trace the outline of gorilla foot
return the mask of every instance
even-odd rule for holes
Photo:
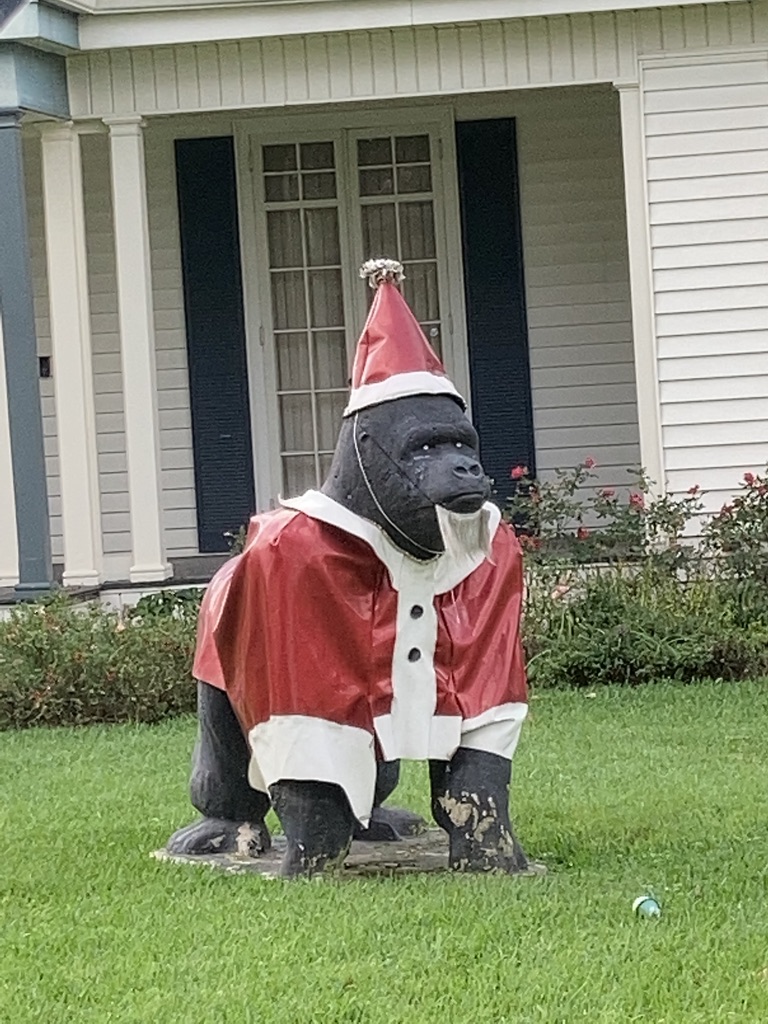
[[[273,806],[284,829],[288,845],[278,873],[284,878],[312,877],[341,867],[351,845],[355,819],[344,791],[338,785],[313,781],[281,780],[270,788]]]
[[[173,834],[166,845],[167,851],[173,855],[207,855],[233,853],[256,858],[271,847],[270,835],[264,821],[250,822],[235,821],[219,818],[203,818],[198,821],[184,827]]]
[[[507,827],[496,810],[491,799],[490,805],[480,808],[471,797],[475,795],[466,793],[467,800],[454,800],[450,798],[444,801],[444,808],[453,825],[448,831],[449,839],[449,867],[455,871],[482,873],[526,874],[535,872],[511,828]]]
[[[497,755],[473,749],[459,748],[450,762],[430,762],[433,814],[437,823],[449,836],[449,867],[455,871],[519,874],[540,873],[539,869],[530,864],[512,829],[509,814],[510,761]]]
[[[421,835],[428,828],[427,823],[420,815],[402,808],[388,807],[374,807],[368,827],[364,828],[358,823],[355,828],[354,840],[366,842],[397,841],[405,837]]]

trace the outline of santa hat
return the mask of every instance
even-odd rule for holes
[[[458,400],[465,409],[466,404],[448,377],[440,360],[432,348],[397,286],[404,278],[403,267],[398,261],[383,258],[368,261],[361,267],[360,274],[376,292],[358,344],[352,372],[352,391],[343,416],[348,416],[362,409],[407,396],[420,395],[448,395]]]

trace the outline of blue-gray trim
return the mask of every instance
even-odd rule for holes
[[[515,120],[506,118],[456,123],[456,128],[473,419],[480,435],[482,463],[495,482],[495,497],[502,505],[514,489],[509,470],[516,465],[526,465],[535,472],[535,454],[518,186]]]
[[[248,380],[237,210],[234,146],[232,136],[176,140],[176,162],[195,475],[199,548],[206,553],[227,551],[226,532],[235,532],[253,514],[255,505]]]
[[[0,27],[2,27],[20,8],[24,6],[25,0],[0,0]]]
[[[18,109],[42,114],[58,118],[69,118],[69,113],[65,58],[59,54],[36,49],[13,42],[0,42],[0,109]]]
[[[41,49],[64,53],[77,51],[79,47],[79,26],[77,14],[36,0],[30,0],[3,24],[2,14],[0,13],[0,41],[17,41]],[[4,3],[9,0],[0,0],[0,12]]]
[[[0,267],[0,309],[2,317],[10,434],[19,554],[19,584],[16,589],[20,596],[31,597],[46,593],[51,589],[53,578],[50,544],[50,528],[34,311],[31,267],[28,238],[21,133],[21,111],[0,110]]]

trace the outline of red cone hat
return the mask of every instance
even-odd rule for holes
[[[360,269],[360,274],[376,291],[367,319],[358,343],[352,374],[352,389],[344,417],[363,409],[402,397],[425,394],[453,396],[466,408],[466,404],[448,377],[440,360],[430,345],[414,315],[397,287],[404,277],[402,265],[393,259],[368,260]]]

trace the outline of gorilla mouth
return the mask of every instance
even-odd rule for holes
[[[439,503],[449,511],[461,514],[467,514],[477,512],[482,506],[486,498],[485,490],[473,490],[454,495]]]

